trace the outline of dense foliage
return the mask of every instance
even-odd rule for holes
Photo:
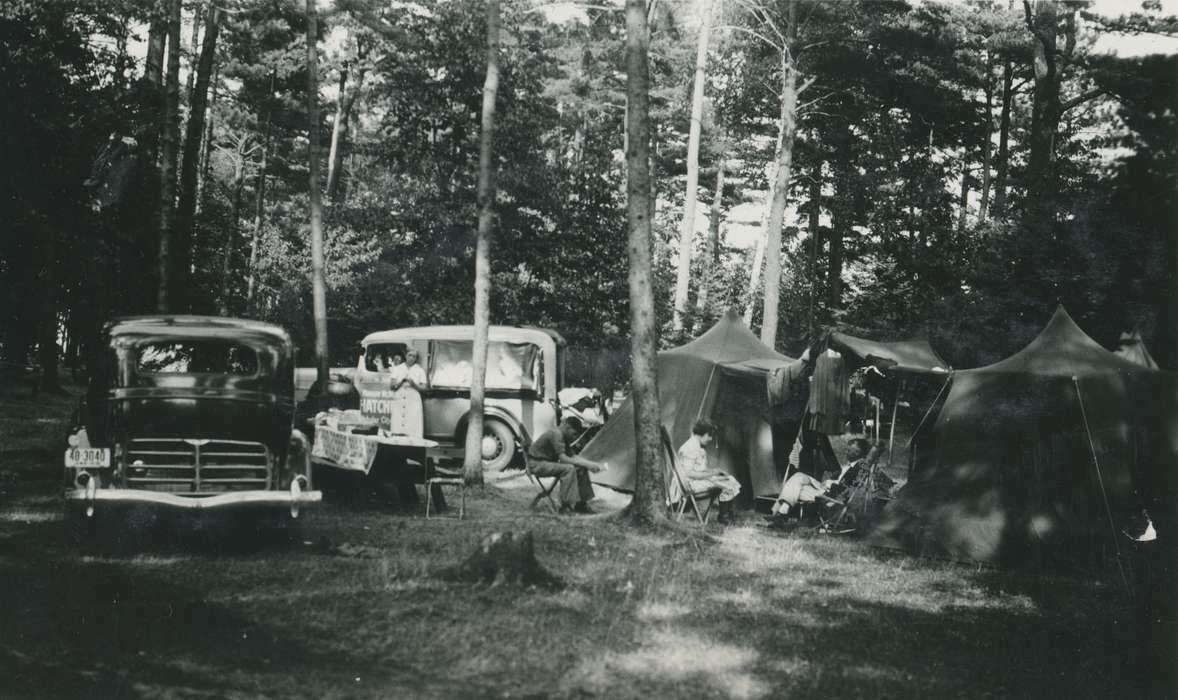
[[[1091,15],[1083,3],[794,2],[798,26],[790,52],[803,82],[786,228],[778,348],[794,354],[818,331],[833,324],[882,339],[925,334],[958,367],[993,361],[1021,347],[1061,302],[1095,338],[1111,346],[1121,331],[1138,327],[1164,367],[1178,361],[1177,57],[1119,58],[1090,50],[1096,38],[1118,32],[1170,32],[1174,26],[1152,6],[1120,20]],[[333,360],[350,363],[357,339],[371,330],[414,324],[469,323],[472,315],[480,99],[485,66],[485,12],[465,1],[320,3],[321,124],[308,125],[303,2],[235,0],[224,5],[209,81],[207,127],[198,156],[189,286],[181,311],[243,315],[279,322],[294,331],[301,348],[313,348],[307,202],[307,128],[321,129],[323,171],[336,170],[325,212],[329,327]],[[156,311],[161,95],[141,55],[171,0],[26,0],[0,8],[0,86],[9,98],[0,109],[0,208],[7,233],[0,237],[0,360],[54,366],[59,351],[76,367],[104,317]],[[554,7],[531,0],[505,1],[496,133],[499,196],[492,250],[492,321],[555,327],[574,345],[574,380],[600,382],[624,379],[629,317],[626,281],[623,16],[605,3]],[[764,198],[779,118],[780,29],[789,0],[728,2],[712,17],[698,196],[705,224],[721,160],[726,166],[721,210]],[[682,202],[696,34],[702,20],[695,1],[651,2],[652,188],[657,198],[653,279],[660,320],[669,323]],[[757,303],[748,283],[755,252],[723,244],[705,261],[707,237],[698,226],[686,335],[695,334],[728,307]],[[181,75],[195,74],[208,2],[184,0]],[[180,119],[188,120],[198,88],[190,78],[181,88]],[[706,304],[694,303],[703,278],[710,280]]]

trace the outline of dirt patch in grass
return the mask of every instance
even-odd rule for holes
[[[113,555],[94,547],[65,545],[53,485],[29,476],[58,466],[53,461],[6,466],[23,483],[19,495],[0,504],[0,668],[5,694],[17,697],[271,697],[280,698],[493,697],[1132,697],[1140,688],[1129,606],[1118,588],[1097,581],[1020,576],[877,552],[854,540],[800,532],[778,535],[761,528],[751,513],[737,527],[713,528],[714,544],[685,545],[673,535],[637,535],[607,516],[627,502],[624,495],[600,492],[601,516],[560,518],[527,507],[534,491],[520,472],[492,475],[487,486],[469,493],[467,520],[435,520],[377,505],[351,508],[331,502],[301,518],[296,539],[262,538],[248,522],[198,533],[171,532],[140,550]],[[538,561],[569,584],[562,591],[440,582],[432,573],[465,557],[487,533],[532,531]],[[118,536],[101,528],[93,538]]]

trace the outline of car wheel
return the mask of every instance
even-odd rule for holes
[[[498,471],[503,469],[512,461],[515,451],[515,436],[509,427],[501,421],[493,420],[488,420],[484,422],[482,445],[482,454],[484,469],[491,471]]]

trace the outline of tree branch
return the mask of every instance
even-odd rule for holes
[[[722,25],[716,29],[726,29],[745,33],[759,39],[778,51],[782,51],[782,45],[775,43],[765,36],[757,32],[744,27],[732,25]]]
[[[1061,108],[1061,114],[1069,110],[1093,99],[1107,93],[1106,88],[1095,88],[1076,97],[1062,103]]]

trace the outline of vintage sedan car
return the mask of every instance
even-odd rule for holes
[[[91,381],[64,455],[67,519],[75,523],[104,509],[133,505],[188,511],[273,509],[296,518],[301,507],[321,501],[321,492],[312,490],[310,457],[306,437],[292,426],[294,411],[293,342],[281,327],[255,321],[197,316],[152,316],[116,319],[104,327],[100,357],[91,371]]]

